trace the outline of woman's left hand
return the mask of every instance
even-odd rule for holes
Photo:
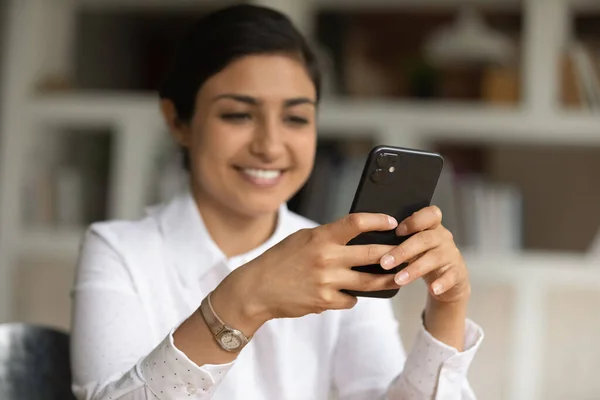
[[[411,236],[401,244],[393,249],[381,259],[382,268],[391,269],[403,263],[409,263],[406,267],[396,274],[395,280],[400,286],[404,286],[419,278],[423,277],[428,286],[430,299],[442,303],[467,302],[470,295],[470,284],[467,269],[463,258],[454,241],[452,233],[442,225],[442,212],[437,206],[431,206],[418,211],[400,223],[396,229],[397,236]]]

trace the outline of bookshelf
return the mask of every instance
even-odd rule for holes
[[[75,38],[80,18],[100,15],[122,30],[123,22],[141,15],[149,21],[142,32],[153,32],[157,24],[150,17],[162,14],[161,21],[180,21],[226,3],[213,0],[58,0],[49,5],[45,0],[13,1],[9,13],[1,90],[0,200],[0,322],[15,318],[15,295],[11,283],[23,257],[75,260],[84,225],[34,226],[22,222],[24,196],[22,187],[32,135],[54,135],[54,130],[85,133],[100,131],[111,133],[109,164],[105,172],[108,184],[103,218],[137,218],[151,201],[156,177],[156,161],[165,150],[166,131],[159,113],[157,98],[147,83],[125,84],[87,79],[93,72],[82,74],[77,68],[95,63],[77,53]],[[431,148],[440,143],[457,145],[553,147],[558,148],[573,146],[600,148],[600,114],[579,108],[566,108],[561,103],[559,58],[573,28],[583,17],[600,13],[600,3],[592,0],[407,0],[261,0],[260,4],[268,4],[287,12],[314,38],[319,13],[418,12],[450,13],[467,3],[484,7],[492,13],[509,13],[519,26],[520,55],[517,67],[520,72],[520,95],[516,101],[500,104],[480,100],[448,99],[427,100],[396,96],[350,97],[336,92],[325,96],[319,112],[319,135],[328,140],[370,139],[374,142],[411,147]],[[514,287],[518,312],[514,315],[512,329],[516,345],[511,349],[509,398],[533,400],[541,393],[536,373],[543,349],[536,344],[545,327],[541,310],[546,287],[574,286],[592,288],[600,287],[599,261],[580,253],[538,250],[465,253],[475,285],[499,284]],[[63,80],[61,76],[79,76],[86,84],[85,91]],[[131,36],[139,39],[139,31]]]

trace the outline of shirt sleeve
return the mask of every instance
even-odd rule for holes
[[[79,262],[73,292],[73,326],[71,334],[71,362],[73,377],[73,392],[78,400],[134,400],[186,398],[199,400],[209,399],[222,379],[233,364],[198,366],[173,345],[173,330],[159,343],[155,343],[150,334],[151,330],[144,310],[118,251],[97,233],[91,231],[86,234]]]
[[[468,368],[483,338],[482,330],[470,320],[466,321],[465,351],[461,352],[437,340],[426,331],[422,325],[415,342],[407,357],[402,345],[390,300],[361,298],[356,306],[342,317],[339,336],[334,359],[334,383],[340,399],[351,400],[383,399],[388,400],[429,400],[450,399],[471,400],[475,398],[466,378]]]
[[[421,325],[416,341],[406,361],[403,371],[390,386],[387,397],[388,400],[413,399],[475,400],[476,398],[467,380],[468,369],[483,339],[483,329],[467,318],[465,332],[464,351],[460,352],[456,349],[436,339]]]

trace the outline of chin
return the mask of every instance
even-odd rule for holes
[[[274,206],[270,205],[254,205],[245,203],[246,204],[235,207],[235,212],[240,216],[244,218],[252,219],[270,216],[275,213],[279,210],[279,205]]]
[[[252,210],[254,213],[258,214],[273,213],[278,211],[283,201],[273,201],[273,199],[269,199],[268,201],[249,201],[244,205],[248,210]]]
[[[270,196],[253,196],[246,193],[244,196],[240,196],[237,202],[237,207],[235,207],[240,213],[249,217],[259,217],[268,214],[276,213],[285,201],[286,197],[274,195]]]

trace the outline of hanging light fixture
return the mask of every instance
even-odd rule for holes
[[[472,7],[465,6],[460,9],[456,19],[451,25],[443,27],[435,31],[427,41],[425,45],[425,53],[427,58],[436,64],[459,63],[490,63],[504,65],[511,62],[515,55],[515,47],[511,39],[487,26],[482,16]]]

